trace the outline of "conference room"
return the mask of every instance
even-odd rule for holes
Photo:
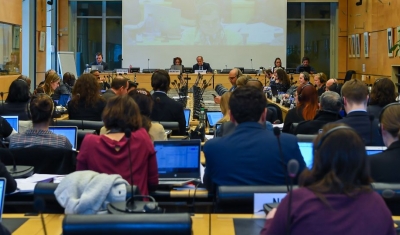
[[[274,148],[278,146],[273,128],[281,128],[291,109],[291,103],[272,95],[274,78],[267,76],[267,71],[282,68],[286,73],[290,86],[299,87],[301,82],[300,71],[310,72],[310,82],[315,86],[314,75],[323,73],[340,86],[355,78],[370,88],[386,77],[394,84],[396,95],[398,91],[399,59],[396,52],[390,50],[400,38],[398,34],[398,16],[392,13],[398,3],[383,1],[338,0],[302,1],[298,0],[276,1],[246,0],[188,1],[168,0],[146,1],[139,0],[99,1],[64,0],[12,1],[0,0],[0,26],[0,35],[5,45],[0,52],[0,97],[2,101],[1,114],[18,134],[32,127],[28,101],[20,102],[21,113],[6,113],[11,84],[22,75],[27,76],[29,93],[33,94],[41,82],[45,81],[46,71],[53,70],[58,74],[60,87],[71,87],[70,94],[59,98],[50,127],[52,132],[66,136],[73,148],[68,150],[39,152],[10,149],[12,156],[1,154],[1,161],[12,174],[19,172],[17,183],[20,192],[3,195],[2,224],[13,234],[58,234],[79,234],[83,233],[104,234],[147,233],[172,234],[259,234],[264,227],[267,215],[274,203],[284,201],[291,183],[219,185],[214,191],[208,190],[201,182],[207,168],[207,142],[215,143],[220,119],[225,117],[222,101],[214,98],[223,95],[217,91],[220,86],[229,91],[233,86],[231,72],[235,68],[252,80],[257,80],[263,87],[269,109],[280,114],[268,120],[271,125],[266,125],[274,139]],[[63,175],[75,175],[79,151],[86,135],[100,136],[101,128],[106,125],[98,114],[99,121],[69,118],[67,101],[73,100],[73,88],[81,77],[95,70],[99,70],[96,80],[102,84],[110,84],[101,93],[111,89],[114,78],[122,77],[139,89],[145,89],[153,94],[152,77],[162,71],[169,75],[170,85],[166,95],[183,106],[185,121],[185,134],[176,134],[179,130],[179,122],[157,120],[165,130],[167,140],[153,141],[159,176],[163,173],[169,181],[176,174],[181,176],[182,169],[190,169],[188,173],[183,172],[183,179],[192,179],[188,185],[184,182],[162,185],[147,194],[153,198],[139,198],[141,186],[128,184],[123,190],[126,196],[117,206],[103,210],[108,215],[86,215],[82,213],[67,213],[65,205],[55,195],[56,190],[62,188]],[[372,188],[386,204],[392,216],[392,224],[399,220],[396,213],[399,186],[394,182],[373,182]],[[296,142],[306,168],[313,169],[313,136],[297,136]],[[364,147],[366,153],[384,153],[389,146]],[[75,84],[68,84],[63,75],[68,72],[76,78]],[[171,167],[173,163],[178,164],[182,158],[189,160],[184,167]],[[85,184],[84,177],[79,176],[76,182],[69,185]],[[133,195],[136,203],[124,202]],[[294,191],[303,187],[295,181]],[[96,196],[91,196],[87,203],[94,203]],[[32,158],[25,162],[18,160],[28,157]],[[296,233],[296,226],[292,225],[292,233]],[[278,210],[276,220],[283,214]],[[250,136],[241,142],[251,141]],[[281,134],[281,140],[286,138],[286,134]],[[282,64],[275,64],[277,57]],[[179,172],[168,172],[173,168]]]

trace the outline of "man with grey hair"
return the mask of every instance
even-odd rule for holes
[[[320,109],[316,115],[313,120],[300,122],[295,130],[295,134],[318,134],[318,132],[325,124],[339,120],[342,117],[338,114],[342,108],[341,96],[337,93],[332,91],[326,91],[321,95],[320,99],[320,103],[319,105]]]

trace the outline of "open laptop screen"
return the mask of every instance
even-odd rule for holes
[[[57,104],[60,106],[66,107],[66,106],[70,99],[70,95],[68,94],[61,94],[59,100]]]
[[[51,131],[55,134],[64,136],[69,140],[72,145],[72,149],[75,150],[76,150],[77,144],[77,127],[63,126],[50,126],[49,129]]]
[[[154,145],[156,153],[158,168],[159,178],[200,178],[200,152],[201,144],[200,140],[185,140],[183,141],[154,141]]]
[[[378,154],[384,151],[385,149],[386,151],[386,146],[367,146],[365,147],[367,155],[371,155]]]
[[[19,132],[19,120],[18,116],[2,116],[10,125],[16,132]]]
[[[223,116],[222,112],[218,111],[214,112],[215,111],[208,111],[207,113],[207,117],[209,124],[210,127],[214,127],[214,126]]]
[[[189,128],[190,122],[190,116],[191,110],[189,109],[184,109],[184,112],[186,124],[186,128]]]
[[[309,169],[311,169],[313,164],[313,143],[311,142],[298,142],[299,147],[304,160],[306,165]]]
[[[6,178],[0,178],[0,223],[2,220],[2,216],[4,205],[5,190],[6,184]]]

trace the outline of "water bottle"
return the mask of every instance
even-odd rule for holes
[[[199,117],[200,124],[206,125],[205,124],[205,115],[204,108],[201,108],[200,114]]]

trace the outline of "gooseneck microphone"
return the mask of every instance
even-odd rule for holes
[[[285,164],[284,157],[281,145],[280,138],[281,131],[279,127],[274,127],[273,130],[274,135],[277,137],[278,144],[280,156],[282,168],[283,168],[283,173],[285,176],[285,180],[287,188],[287,191],[289,191],[289,186],[287,176]]]
[[[253,66],[252,59],[250,59],[251,61],[251,68],[253,71]]]
[[[150,59],[148,59],[148,72],[150,72],[149,67],[149,63]]]
[[[45,209],[45,202],[43,198],[39,197],[34,200],[34,207],[37,212],[38,210],[38,213],[40,213],[42,225],[44,232],[45,235],[47,235],[47,231],[43,216],[43,212]]]
[[[288,208],[287,221],[287,225],[286,234],[289,235],[290,235],[291,225],[291,215],[290,217],[291,211],[292,198],[293,186],[293,180],[296,176],[299,169],[299,164],[297,160],[293,159],[291,159],[288,163],[287,168],[288,174],[290,178],[290,186],[289,195]]]

